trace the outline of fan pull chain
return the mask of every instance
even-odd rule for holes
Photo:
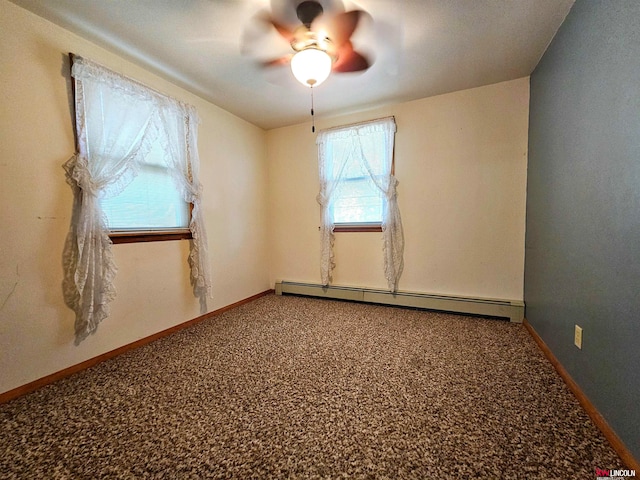
[[[316,132],[315,131],[315,126],[314,107],[314,101],[313,92],[313,88],[311,85],[311,106],[312,126],[312,133]]]

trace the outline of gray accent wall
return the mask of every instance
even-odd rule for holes
[[[640,0],[577,0],[531,77],[525,275],[526,318],[571,376],[636,458],[640,460]],[[576,323],[583,328],[583,350],[574,347],[574,327]]]

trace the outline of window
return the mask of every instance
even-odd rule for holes
[[[332,200],[328,206],[328,212],[334,226],[333,231],[381,231],[385,204],[385,195],[378,185],[393,172],[393,144],[387,145],[389,139],[384,130],[372,129],[364,132],[357,126],[327,132],[321,145],[323,164],[321,168],[325,180],[330,182],[335,181],[336,185]]]
[[[404,242],[400,214],[397,203],[396,180],[393,174],[393,159],[396,125],[393,116],[383,119],[321,131],[317,138],[319,162],[320,191],[317,197],[321,207],[321,227],[322,256],[321,267],[322,281],[325,286],[331,282],[331,273],[334,266],[332,248],[335,231],[383,231],[385,274],[391,290],[396,292],[403,265],[402,261]]]
[[[72,219],[63,254],[64,272],[63,289],[66,304],[76,312],[76,341],[80,342],[97,329],[99,323],[108,316],[108,304],[117,296],[113,283],[116,272],[111,244],[126,241],[140,241],[191,238],[189,261],[193,290],[204,306],[211,291],[210,270],[207,241],[200,205],[202,189],[198,179],[199,161],[197,147],[197,131],[198,119],[195,108],[151,89],[89,60],[72,55],[72,70],[76,118],[77,151],[64,165],[74,196]]]
[[[124,189],[112,186],[105,189],[100,196],[100,204],[106,217],[111,240],[115,243],[127,243],[141,241],[187,239],[192,237],[189,228],[191,213],[191,204],[184,199],[173,178],[165,160],[165,153],[159,141],[154,141],[150,151],[139,163],[137,174]]]
[[[188,203],[182,198],[173,181],[166,167],[154,161],[154,157],[149,154],[142,162],[137,176],[119,194],[110,196],[106,195],[101,198],[101,206],[108,219],[110,232],[150,231],[161,230],[188,230],[190,209]]]
[[[344,170],[342,180],[336,191],[335,198],[329,207],[334,226],[334,231],[380,231],[383,215],[384,198],[381,192],[370,178],[367,172],[363,170],[363,165],[358,156],[359,152],[353,151],[348,155]],[[340,168],[332,141],[327,147],[327,158],[331,159],[329,169]]]

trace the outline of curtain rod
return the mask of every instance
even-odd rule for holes
[[[361,126],[377,122],[384,120],[391,119],[395,122],[395,116],[388,116],[354,123],[345,125],[337,126],[326,129],[320,130],[325,132],[328,131],[336,130],[358,126]]]

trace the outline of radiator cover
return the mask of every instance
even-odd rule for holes
[[[516,300],[464,297],[400,291],[393,293],[389,291],[366,288],[341,286],[324,286],[317,284],[302,283],[285,281],[278,281],[275,285],[275,293],[279,295],[290,294],[374,303],[379,304],[420,308],[449,312],[508,318],[511,322],[522,323],[524,316],[524,302]]]

